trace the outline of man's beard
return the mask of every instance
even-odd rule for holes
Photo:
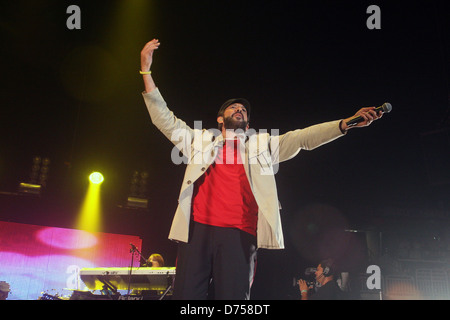
[[[236,119],[232,117],[234,116],[224,117],[224,126],[226,130],[236,130],[240,129],[244,131],[246,130],[248,123],[249,122],[242,119],[243,120],[236,120]]]

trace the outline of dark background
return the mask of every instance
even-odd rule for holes
[[[254,298],[284,299],[292,296],[290,283],[306,266],[317,265],[318,259],[331,252],[354,268],[360,268],[377,249],[381,255],[389,246],[389,235],[418,235],[445,243],[449,212],[450,152],[449,133],[449,5],[446,1],[186,1],[19,1],[2,1],[0,8],[1,55],[0,176],[0,220],[73,228],[88,184],[87,177],[91,171],[101,171],[106,178],[102,186],[103,232],[139,235],[143,240],[143,254],[162,253],[168,265],[175,265],[176,245],[167,239],[184,170],[170,161],[172,145],[151,123],[142,98],[143,84],[139,73],[141,48],[151,39],[158,38],[162,44],[154,56],[153,78],[171,109],[190,125],[201,119],[205,128],[216,127],[215,116],[220,105],[230,97],[245,97],[252,103],[251,126],[256,129],[278,129],[281,133],[321,122],[349,117],[363,106],[377,106],[390,101],[394,110],[368,128],[351,130],[347,136],[313,151],[301,151],[297,157],[282,164],[276,175],[287,249],[274,251],[261,250],[254,290]],[[28,179],[33,156],[49,157],[51,161],[48,183],[40,199],[16,194],[18,183]],[[149,172],[149,211],[130,210],[123,207],[129,192],[131,176],[135,170]],[[68,30],[66,8],[73,3],[81,8],[81,30]],[[368,5],[377,4],[381,10],[381,30],[369,30],[366,25]],[[366,249],[369,230],[379,240],[373,248]]]

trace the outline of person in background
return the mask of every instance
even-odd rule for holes
[[[146,263],[147,267],[164,267],[165,264],[164,261],[163,257],[159,254],[155,253],[156,254],[151,254]]]
[[[310,288],[305,280],[301,279],[298,282],[300,290],[301,296],[301,300],[342,300],[344,296],[343,293],[335,279],[336,273],[336,267],[333,259],[327,259],[323,260],[319,263],[315,272],[316,285],[317,287],[315,291]]]
[[[8,283],[4,281],[0,281],[0,300],[6,300],[8,297],[10,290],[10,285]]]

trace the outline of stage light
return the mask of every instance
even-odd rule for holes
[[[131,180],[130,191],[127,201],[126,207],[132,209],[147,209],[148,207],[147,191],[148,177],[149,177],[148,172],[144,171],[142,172],[134,171],[133,175]]]
[[[99,172],[94,172],[90,174],[89,179],[91,183],[96,184],[101,184],[104,180],[104,179],[103,175]]]
[[[43,159],[39,156],[35,156],[32,161],[31,171],[29,178],[27,182],[19,182],[19,193],[23,194],[27,194],[40,195],[43,188],[45,188],[47,184],[48,175],[50,162],[49,158],[43,158]]]
[[[83,230],[91,232],[99,232],[101,228],[101,185],[104,180],[103,175],[99,172],[94,172],[89,175],[89,180],[90,182],[88,188],[80,213],[78,222],[77,229]]]
[[[125,207],[132,209],[147,209],[148,205],[148,199],[139,198],[133,197],[128,197],[127,200],[127,206]]]
[[[19,193],[25,194],[29,194],[40,195],[41,189],[41,185],[36,184],[24,183],[23,182],[19,184]]]

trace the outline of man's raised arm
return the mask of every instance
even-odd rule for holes
[[[161,94],[157,88],[151,75],[150,69],[152,64],[154,51],[159,47],[160,43],[158,39],[154,39],[145,45],[141,52],[141,73],[143,77],[145,88],[143,95],[145,103],[153,124],[181,151],[189,158],[189,154],[185,153],[190,151],[190,145],[194,136],[194,131],[183,121],[177,118],[174,114],[168,107]]]
[[[145,45],[141,52],[141,73],[143,77],[146,92],[149,93],[156,88],[156,86],[151,75],[150,69],[152,64],[153,58],[153,54],[154,50],[158,49],[160,44],[159,40],[153,39]]]

